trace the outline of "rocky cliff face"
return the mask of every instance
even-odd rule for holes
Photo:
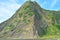
[[[18,38],[25,39],[23,38],[27,39],[26,38],[30,39],[31,38],[35,38],[42,37],[46,35],[52,35],[50,36],[55,35],[59,35],[60,34],[59,29],[60,31],[60,18],[59,20],[60,15],[60,11],[51,11],[43,9],[36,3],[38,2],[33,1],[35,2],[27,1],[16,11],[16,12],[11,18],[0,24],[0,38]]]

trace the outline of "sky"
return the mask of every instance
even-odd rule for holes
[[[0,23],[5,21],[11,17],[16,11],[17,10],[19,10],[17,9],[21,7],[21,4],[22,6],[24,2],[28,0],[0,0]],[[36,1],[37,1],[40,6],[45,9],[50,10],[60,10],[60,0],[35,0]],[[33,1],[35,1],[33,0],[31,0]]]

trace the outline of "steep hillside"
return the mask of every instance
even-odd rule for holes
[[[36,3],[38,2],[33,1],[35,2],[30,1],[26,1],[16,12],[11,18],[0,24],[0,38],[19,38],[24,39],[28,38],[28,39],[41,37],[46,38],[47,37],[51,37],[56,38],[54,37],[60,37],[60,18],[59,19],[60,15],[60,11],[51,11],[43,9]],[[59,35],[59,36],[58,36],[58,35]]]

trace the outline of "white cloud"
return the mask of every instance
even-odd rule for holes
[[[53,8],[58,1],[59,0],[53,0],[53,2],[51,4],[51,8]]]
[[[20,6],[20,4],[17,4],[16,0],[10,0],[6,2],[0,2],[0,23],[6,20],[11,17]]]

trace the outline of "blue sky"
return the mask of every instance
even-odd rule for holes
[[[21,5],[27,0],[0,0],[0,23],[10,18],[15,12],[20,6],[21,8]],[[60,10],[60,0],[36,0],[41,7],[48,10]]]

